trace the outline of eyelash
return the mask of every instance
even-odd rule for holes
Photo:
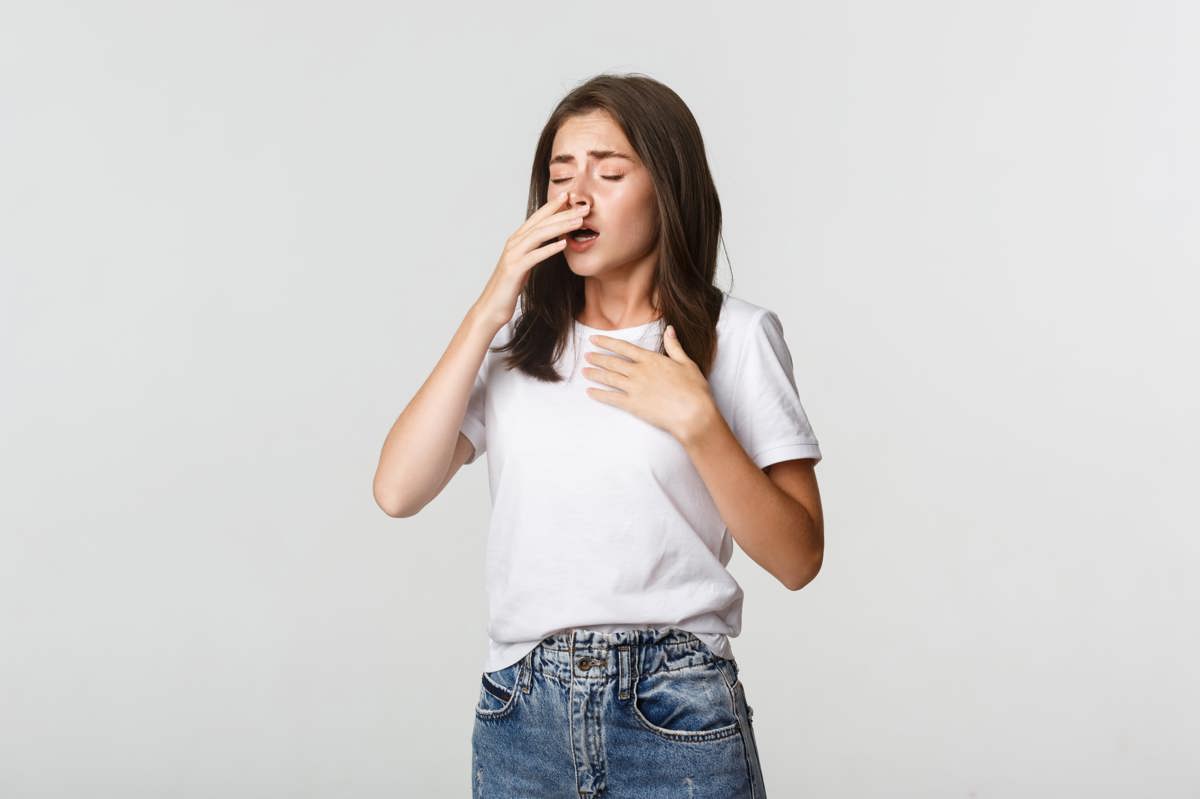
[[[618,181],[622,179],[625,175],[618,175],[616,176],[600,176],[606,179],[612,181]],[[568,178],[561,178],[559,179],[551,179],[550,182],[555,184],[563,182],[570,179]]]

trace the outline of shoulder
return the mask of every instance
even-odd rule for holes
[[[717,351],[709,381],[717,397],[731,398],[737,391],[739,372],[749,352],[760,350],[764,341],[770,342],[770,334],[763,329],[769,325],[766,321],[771,312],[768,308],[725,292],[721,312],[717,324]]]
[[[765,337],[773,339],[778,331],[778,316],[769,308],[735,296],[726,292],[717,326],[719,349],[723,344],[727,357],[739,358],[748,341]]]
[[[744,330],[757,321],[763,316],[774,312],[769,308],[746,299],[724,292],[724,296],[721,314],[718,323],[718,327],[724,325],[732,329]]]

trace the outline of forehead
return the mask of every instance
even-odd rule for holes
[[[576,154],[576,151],[599,150],[614,150],[627,153],[632,157],[636,155],[620,127],[606,111],[595,110],[585,114],[572,116],[563,121],[556,132],[553,142],[551,156],[563,153]]]

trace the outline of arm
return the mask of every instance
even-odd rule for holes
[[[673,435],[682,445],[707,488],[732,536],[749,556],[793,591],[813,580],[823,560],[823,517],[813,468],[816,458],[792,458],[758,467],[718,409],[706,379],[675,338],[672,326],[668,326],[663,340],[665,356],[627,342],[598,334],[591,339],[624,357],[587,353],[584,357],[595,366],[584,368],[583,375],[618,389],[587,388],[593,398],[627,410]],[[763,371],[780,391],[789,393],[795,389],[782,371]],[[765,428],[777,434],[799,424],[794,415]],[[816,449],[806,443],[798,452]],[[791,410],[801,412],[797,403]]]
[[[373,483],[373,498],[383,511],[393,517],[411,517],[437,496],[473,450],[469,440],[459,432],[474,382],[487,351],[499,329],[477,306],[473,306],[461,323],[434,369],[395,421],[383,445]]]
[[[822,509],[812,459],[796,459],[773,464],[760,471],[756,466],[713,405],[707,420],[700,420],[693,428],[694,432],[683,434],[680,440],[709,491],[731,534],[745,553],[792,591],[800,589],[815,577],[822,564],[824,543]]]
[[[435,368],[394,423],[384,443],[373,483],[374,500],[389,516],[402,517],[412,516],[436,497],[475,447],[460,433],[477,375],[496,334],[513,318],[517,300],[533,267],[566,247],[565,234],[581,225],[587,207],[557,211],[568,199],[564,191],[532,213],[506,241],[502,254],[479,299],[470,309]]]

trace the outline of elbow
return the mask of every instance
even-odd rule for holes
[[[384,491],[377,483],[373,488],[373,498],[378,507],[388,516],[394,518],[407,518],[416,514],[421,508],[413,506],[403,498],[398,496],[393,492]]]
[[[399,504],[375,494],[374,499],[377,506],[388,516],[394,518],[403,518],[405,515],[402,508]]]
[[[798,591],[810,583],[817,575],[820,571],[823,559],[823,550],[818,552],[811,560],[807,562],[806,567],[787,579],[781,581],[789,591]]]
[[[386,515],[392,518],[407,518],[416,514],[400,505],[393,505],[377,501],[377,503]]]
[[[388,516],[394,518],[408,518],[414,516],[419,512],[420,508],[411,508],[399,503],[390,503],[382,502],[377,499],[376,503],[384,512]]]

